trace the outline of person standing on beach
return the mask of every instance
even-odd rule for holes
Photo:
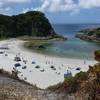
[[[86,61],[84,61],[84,64],[86,64]]]

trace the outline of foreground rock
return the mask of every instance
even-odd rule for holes
[[[81,32],[85,34],[79,34],[74,36],[76,37],[87,41],[100,42],[100,27],[96,27],[98,28],[87,29],[79,31],[77,32]]]

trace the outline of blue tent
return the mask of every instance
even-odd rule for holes
[[[8,56],[8,54],[5,54],[5,56]]]
[[[21,58],[19,57],[15,57],[14,61],[21,61]]]
[[[19,63],[17,63],[13,65],[16,66],[14,67],[21,66],[21,64]]]
[[[35,60],[34,62],[33,60],[32,64],[36,64]]]
[[[76,70],[80,70],[82,68],[78,67],[77,66]]]
[[[71,71],[68,70],[66,73],[67,74],[71,74]]]
[[[22,69],[26,69],[28,67],[26,66],[22,66]]]
[[[5,53],[1,51],[0,54],[1,54]]]

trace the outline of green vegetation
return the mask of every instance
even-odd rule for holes
[[[25,35],[21,36],[16,37],[20,39],[22,38],[33,37],[35,36],[33,36],[32,36]]]
[[[96,50],[95,52],[100,52],[100,50]]]
[[[55,85],[51,85],[49,86],[44,90],[48,90],[53,88],[56,87],[61,84],[61,82]]]
[[[88,34],[90,36],[92,36],[94,33],[94,31],[89,31]]]
[[[98,38],[99,36],[100,38],[100,31],[95,31],[95,32]]]
[[[65,82],[67,79],[67,82],[71,83],[76,81],[81,77],[87,74],[89,72],[84,72],[80,71],[82,72],[77,73],[74,77],[66,78]]]
[[[13,67],[12,74],[10,75],[14,77],[14,78],[18,79],[18,74],[22,72],[19,72],[16,67]]]
[[[44,36],[45,37],[51,35],[54,31],[50,23],[49,24],[49,20],[45,17],[44,13],[37,11],[30,11],[24,14],[22,14],[10,16],[0,14],[0,38],[16,37],[21,36],[30,36],[34,37],[35,36],[40,37]]]
[[[82,72],[82,71],[78,73],[73,77],[70,77],[65,79],[65,82],[72,83],[76,81],[83,76],[85,76],[88,72],[89,71],[85,72]],[[63,83],[58,83],[58,84],[47,87],[46,90],[50,89],[55,88]]]
[[[97,38],[98,37],[99,39],[100,35],[100,31],[90,31],[89,30],[88,35],[91,36],[95,34]]]

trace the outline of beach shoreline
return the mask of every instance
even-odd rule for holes
[[[52,47],[51,49],[48,49],[48,47],[46,48],[46,46],[44,45],[44,43],[47,43],[48,42],[48,43],[51,43],[55,41],[51,41],[51,40],[49,41],[49,40],[45,40],[44,42],[43,40],[39,40],[37,41],[35,40],[35,41],[26,41],[23,45],[20,46],[20,47],[23,47],[24,44],[24,48],[23,49],[27,49],[27,51],[29,51],[29,52],[35,52],[36,53],[42,54],[47,56],[51,56],[51,57],[58,57],[59,58],[60,57],[60,58],[65,58],[65,59],[68,58],[68,59],[81,59],[81,60],[86,60],[87,59],[87,60],[94,60],[94,57],[91,56],[87,57],[83,55],[83,57],[82,56],[78,56],[79,55],[71,54],[71,56],[70,55],[68,55],[68,53],[67,54],[64,53],[63,50],[59,50],[59,48],[56,48],[56,51],[55,50],[53,51]],[[30,47],[25,46],[25,45],[32,43],[35,45],[34,48],[31,45],[29,45]],[[39,49],[39,45],[42,45],[45,49],[43,49],[41,48],[41,49]],[[60,53],[56,53],[56,51]],[[48,51],[46,50],[45,49],[48,49]],[[56,41],[56,42],[59,42],[59,41]],[[37,43],[39,43],[38,45]],[[72,57],[72,55],[74,56]],[[30,47],[32,47],[30,48]],[[49,52],[51,52],[49,53]],[[43,43],[43,44],[42,43]],[[67,52],[67,51],[66,51]],[[69,52],[69,51],[68,51]]]
[[[46,55],[39,53],[34,52],[30,50],[29,50],[23,46],[26,41],[21,40],[17,39],[10,39],[8,40],[0,41],[0,47],[7,47],[10,49],[0,49],[0,51],[4,51],[5,52],[4,54],[0,54],[0,58],[1,60],[0,64],[0,68],[2,68],[6,70],[7,71],[11,72],[13,68],[15,63],[18,63],[14,61],[14,57],[17,56],[21,58],[22,59],[27,60],[26,64],[22,61],[18,62],[21,64],[21,67],[16,68],[21,72],[19,75],[19,76],[22,80],[25,76],[27,79],[26,81],[32,84],[36,84],[37,87],[45,89],[46,88],[51,85],[54,85],[60,82],[63,82],[64,80],[64,72],[65,74],[67,70],[70,70],[72,72],[72,76],[75,76],[75,74],[81,71],[87,71],[89,67],[87,66],[92,65],[93,65],[97,63],[97,61],[93,60],[85,60],[86,63],[84,63],[84,60],[80,59],[65,58]],[[46,71],[42,72],[41,73],[40,69],[36,69],[35,66],[37,65],[39,65]],[[52,65],[54,65],[56,69],[57,70],[53,70],[49,67]],[[74,70],[78,67],[82,68],[81,69],[80,71]],[[22,66],[27,66],[27,68],[26,69],[22,69]],[[32,61],[35,61],[36,63],[37,64],[32,64]],[[56,72],[60,72],[60,75],[56,74]],[[8,54],[8,56],[3,55],[5,54]]]

